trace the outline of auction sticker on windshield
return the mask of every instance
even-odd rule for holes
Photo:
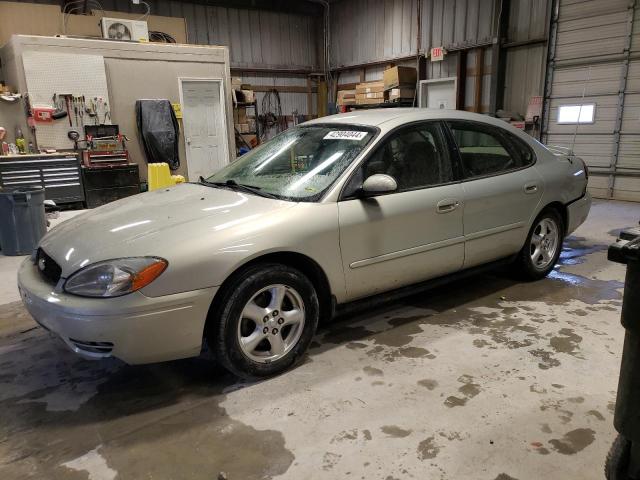
[[[326,134],[323,138],[324,139],[349,140],[353,140],[357,141],[361,140],[367,136],[368,132],[362,131],[331,131]]]

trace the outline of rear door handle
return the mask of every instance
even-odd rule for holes
[[[527,194],[532,194],[537,192],[538,190],[538,185],[534,183],[528,183],[530,184],[525,184],[524,188],[524,192]]]
[[[437,213],[448,213],[453,211],[460,206],[460,202],[455,199],[443,199],[437,203]]]

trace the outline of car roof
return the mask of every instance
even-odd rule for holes
[[[476,121],[505,128],[521,136],[521,132],[503,120],[480,114],[458,110],[452,110],[421,108],[379,108],[373,109],[354,110],[350,112],[322,117],[304,123],[304,125],[321,124],[337,124],[370,126],[388,130],[406,123],[423,120],[439,119]]]

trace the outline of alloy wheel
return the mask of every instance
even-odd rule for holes
[[[539,270],[543,270],[547,268],[554,259],[559,245],[559,233],[557,224],[552,218],[543,218],[536,226],[531,237],[530,246],[530,257],[535,268]]]
[[[238,339],[241,350],[247,357],[256,362],[265,363],[275,362],[285,356],[298,342],[303,331],[305,322],[304,303],[299,293],[291,287],[282,284],[268,285],[256,293],[247,303],[243,309],[238,326]]]

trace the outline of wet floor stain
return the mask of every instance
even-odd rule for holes
[[[336,453],[330,452],[326,452],[323,457],[322,469],[326,471],[332,470],[340,460],[342,457],[342,455]]]
[[[602,244],[593,244],[583,237],[569,236],[564,241],[562,250],[558,262],[561,265],[574,265],[584,263],[588,255],[599,252],[608,250],[608,245]]]
[[[440,447],[435,443],[435,439],[432,435],[426,439],[422,441],[418,444],[417,450],[418,458],[422,461],[436,458],[440,451]]]
[[[587,447],[592,444],[595,438],[595,431],[588,428],[580,428],[568,432],[560,439],[553,439],[549,441],[555,451],[564,455],[573,455],[583,450]]]
[[[543,370],[547,370],[551,368],[557,367],[561,365],[561,363],[558,359],[554,357],[553,352],[548,351],[541,348],[531,350],[528,352],[539,360],[538,367]]]
[[[208,361],[196,359],[138,367],[125,366],[118,362],[92,362],[80,360],[62,348],[56,351],[53,359],[33,360],[42,350],[57,345],[42,333],[32,337],[18,350],[2,353],[0,357],[20,374],[22,388],[3,389],[0,393],[0,409],[3,413],[0,425],[0,453],[3,466],[6,478],[20,477],[26,471],[38,478],[70,477],[74,470],[106,469],[101,459],[122,478],[141,478],[145,477],[211,479],[221,471],[229,472],[230,478],[265,479],[280,475],[288,470],[294,460],[294,454],[286,447],[283,433],[277,430],[258,430],[230,417],[220,405],[226,397],[222,390],[236,385],[236,380]],[[94,386],[95,391],[85,399],[75,393],[82,384]],[[238,457],[237,451],[250,451],[249,461]],[[153,462],[145,462],[149,451],[154,451]],[[51,410],[52,395],[60,408]],[[184,465],[189,465],[192,470],[185,471]],[[203,451],[208,459],[203,463]]]
[[[428,389],[429,390],[433,390],[438,386],[438,382],[436,380],[430,379],[422,379],[417,382],[417,384]]]
[[[337,443],[345,441],[349,441],[356,440],[358,437],[358,431],[357,429],[353,429],[348,431],[343,431],[333,437],[330,443]]]
[[[457,389],[463,396],[450,396],[445,399],[444,405],[450,408],[461,406],[465,406],[468,400],[478,395],[481,391],[480,384],[476,383],[475,382],[473,377],[465,374],[459,377],[457,381],[463,384]]]
[[[449,432],[441,431],[437,434],[441,437],[445,438],[450,441],[461,441],[464,439],[462,434],[460,432],[454,431]]]
[[[412,430],[404,429],[394,425],[385,425],[380,428],[383,433],[389,437],[398,438],[403,438],[409,436],[412,432]]]
[[[589,410],[587,413],[587,415],[589,415],[601,421],[605,421],[605,418],[599,411],[595,410]]]
[[[574,332],[573,329],[567,328],[563,328],[559,330],[559,335],[555,336],[550,339],[550,344],[554,351],[558,353],[567,353],[567,354],[580,357],[578,353],[580,344],[582,341],[582,337]]]
[[[367,375],[372,376],[383,376],[383,374],[384,374],[382,370],[374,367],[368,366],[364,366],[363,370]]]

